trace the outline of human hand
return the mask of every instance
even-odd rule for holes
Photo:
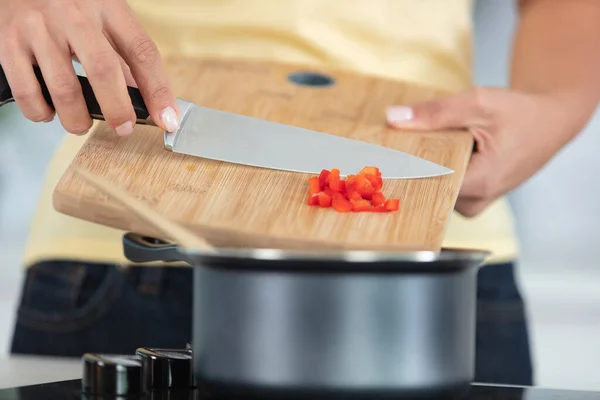
[[[107,123],[121,136],[132,133],[136,118],[127,89],[127,84],[138,87],[144,99],[152,120],[165,131],[177,130],[179,112],[158,50],[155,44],[138,23],[124,0],[0,0],[0,62],[12,91],[15,101],[26,118],[34,122],[51,121],[56,113],[44,100],[39,83],[34,74],[33,65],[37,64],[40,68],[61,123],[68,132],[76,134],[86,133],[92,124],[77,76],[72,64],[73,58],[82,64]]]
[[[468,129],[473,135],[477,148],[470,161],[460,190],[455,209],[465,217],[475,217],[495,200],[508,193],[528,179],[544,166],[561,148],[582,129],[587,118],[578,114],[577,107],[572,107],[572,102],[565,97],[548,94],[531,94],[496,88],[475,88],[452,96],[411,106],[399,106],[388,109],[387,115],[388,122],[392,127],[417,130]]]

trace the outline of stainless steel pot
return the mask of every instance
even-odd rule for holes
[[[221,249],[214,254],[180,249],[173,245],[152,243],[131,233],[124,236],[125,255],[132,261],[181,260],[194,267],[194,295],[193,352],[195,373],[199,383],[222,393],[266,396],[313,395],[317,396],[338,395],[354,397],[441,396],[459,394],[468,388],[474,376],[476,290],[477,270],[489,253],[483,251],[453,250],[395,253],[356,251],[321,253],[275,250]]]

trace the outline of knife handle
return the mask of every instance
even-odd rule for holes
[[[91,85],[86,77],[77,75],[87,107],[90,117],[97,120],[105,120]],[[128,86],[128,93],[137,118],[137,123],[147,125],[155,125],[151,118],[140,91],[137,88]],[[1,65],[0,66],[0,106],[7,103],[15,101],[9,84]],[[41,88],[42,94],[48,105],[54,109],[53,102],[39,66],[33,65],[33,70]]]

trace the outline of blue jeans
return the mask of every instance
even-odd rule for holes
[[[185,268],[136,267],[122,270],[114,266],[54,261],[38,264],[28,269],[18,310],[12,344],[11,353],[81,357],[85,352],[133,354],[138,347],[183,348],[192,337],[192,269]],[[481,268],[478,277],[478,300],[476,334],[476,382],[528,385],[532,385],[532,369],[524,304],[514,279],[512,263]]]

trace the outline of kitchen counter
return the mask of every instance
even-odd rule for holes
[[[600,400],[600,392],[549,389],[528,387],[481,385],[473,384],[467,396],[459,400]],[[71,400],[84,398],[81,393],[81,380],[74,379],[60,382],[12,388],[0,390],[0,399],[5,400],[60,400],[67,399]],[[177,395],[165,393],[161,398],[202,399],[210,400],[206,395],[195,393],[185,395],[181,393]]]
[[[42,398],[46,400],[75,399],[82,398],[80,390],[82,373],[81,362],[80,358],[65,358],[30,356],[10,356],[2,359],[0,365],[0,400],[30,400]],[[600,400],[600,392],[556,389],[499,385],[487,385],[474,383],[469,393],[465,400]],[[198,396],[193,398],[203,398]]]
[[[77,358],[68,358],[33,356],[18,356],[10,355],[2,358],[0,364],[0,389],[37,384],[75,379],[80,379],[82,376],[81,359]],[[5,399],[1,394],[0,399]]]

